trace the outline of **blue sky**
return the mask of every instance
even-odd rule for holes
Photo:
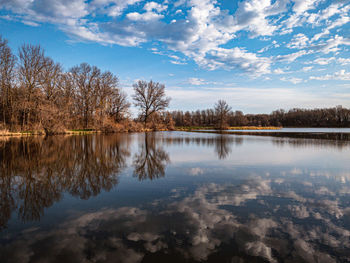
[[[40,44],[45,50],[47,55],[59,62],[67,69],[82,62],[86,62],[111,71],[119,77],[121,86],[128,94],[132,94],[132,85],[137,79],[153,80],[166,84],[166,94],[172,97],[170,108],[186,110],[204,109],[212,106],[219,99],[224,99],[236,110],[242,110],[246,113],[268,113],[275,109],[299,107],[305,108],[342,106],[350,108],[350,0],[327,1],[323,0],[249,0],[236,1],[194,0],[154,1],[128,0],[0,0],[0,34],[7,39],[15,52],[22,43]]]

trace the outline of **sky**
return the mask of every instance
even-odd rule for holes
[[[46,55],[61,63],[66,70],[83,62],[111,71],[119,78],[121,87],[131,96],[133,83],[138,80],[152,80],[165,84],[167,95],[171,97],[170,109],[192,110],[211,108],[218,99],[224,99],[235,110],[241,110],[245,113],[269,113],[277,109],[333,107],[339,105],[350,108],[350,0],[200,0],[147,1],[140,0],[0,0],[0,34],[9,41],[10,47],[16,52],[23,43],[39,44],[45,49]]]

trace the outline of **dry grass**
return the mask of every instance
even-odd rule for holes
[[[215,128],[208,126],[178,126],[174,128],[176,129],[174,130],[179,131],[184,131],[199,130],[212,130]]]

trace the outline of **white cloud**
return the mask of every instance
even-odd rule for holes
[[[133,13],[129,13],[126,15],[128,19],[135,21],[149,21],[158,20],[164,17],[165,16],[152,12],[139,13],[137,12],[131,12]]]
[[[271,60],[265,57],[258,57],[255,53],[251,53],[237,47],[230,49],[218,48],[210,52],[206,59],[206,63],[211,69],[215,69],[221,67],[231,69],[238,68],[255,76],[261,76],[259,75],[270,73]]]
[[[350,72],[346,72],[343,68],[343,70],[341,70],[332,74],[328,74],[321,76],[310,76],[310,79],[313,80],[346,80],[346,81],[350,80]]]
[[[145,4],[144,8],[147,12],[151,12],[151,11],[155,10],[160,13],[161,12],[166,10],[167,9],[167,5],[163,5],[155,2],[149,2]]]
[[[341,36],[337,35],[333,36],[335,37],[329,39],[325,42],[314,46],[313,49],[323,53],[326,54],[330,53],[331,52],[336,52],[340,50],[340,47],[338,46],[346,45],[350,45],[350,40],[349,38],[345,38]]]
[[[274,31],[279,27],[271,24],[267,17],[272,15],[276,15],[285,11],[287,2],[286,0],[276,1],[273,5],[270,0],[266,0],[262,1],[258,0],[249,0],[240,2],[234,17],[234,22],[235,20],[237,27],[237,31],[245,28],[250,32],[253,37],[264,35],[272,35]]]
[[[298,34],[293,36],[293,39],[287,45],[288,48],[297,49],[301,49],[305,48],[308,44],[309,40],[307,36],[301,33]]]
[[[321,2],[321,0],[293,0],[294,4],[293,7],[293,11],[298,14],[304,13],[305,12],[311,9],[313,9],[315,8],[317,4]]]
[[[311,53],[312,52],[308,52],[304,50],[302,50],[297,52],[284,55],[278,55],[276,58],[277,60],[282,61],[292,62],[296,60],[298,58]]]
[[[314,60],[313,63],[321,65],[327,65],[336,59],[334,58],[336,57],[330,57],[328,58],[319,58]]]
[[[205,80],[200,78],[189,78],[188,81],[189,84],[197,86],[205,84]]]
[[[285,74],[285,72],[280,68],[278,68],[274,70],[273,73],[276,74]]]
[[[346,65],[350,64],[350,58],[338,58],[337,61],[339,63],[342,65]]]
[[[170,63],[177,65],[186,65],[187,63],[183,61],[175,60],[170,60]]]
[[[322,0],[282,0],[278,1],[270,0],[247,0],[239,1],[237,11],[225,10],[217,0],[200,0],[178,1],[172,4],[168,2],[162,2],[135,0],[93,0],[89,2],[84,0],[59,0],[55,1],[43,0],[30,1],[18,0],[0,0],[0,8],[9,10],[14,13],[15,20],[20,20],[24,23],[35,26],[46,22],[57,24],[59,28],[77,40],[81,40],[97,42],[104,44],[116,44],[124,46],[138,46],[143,43],[157,41],[170,50],[182,53],[186,58],[194,60],[201,67],[213,70],[220,68],[245,72],[255,77],[270,73],[270,68],[275,63],[284,62],[291,63],[303,56],[308,54],[338,52],[342,51],[343,46],[350,46],[350,40],[342,35],[342,31],[329,38],[333,30],[349,22],[349,14],[350,6],[347,1],[341,1],[329,4],[325,7],[319,4]],[[309,39],[307,35],[301,32],[295,35],[289,43],[284,43],[279,40],[279,45],[273,38],[275,34],[284,34],[291,33],[295,27],[311,23],[315,27],[323,27]],[[267,36],[272,40],[271,44],[256,52],[244,47],[238,47],[235,40],[245,34],[262,42],[262,37]],[[298,49],[300,51],[283,55],[267,55],[267,51],[273,48],[278,48],[282,44],[292,49]],[[185,60],[179,60],[170,57],[170,63],[177,64],[186,64]],[[100,15],[105,15],[109,20],[99,20]],[[257,55],[264,52],[265,57]],[[314,10],[320,6],[320,10]]]
[[[303,67],[302,70],[304,72],[308,72],[313,69],[313,66],[306,66],[308,67]]]
[[[294,84],[298,84],[303,82],[303,79],[294,77],[288,77],[290,78],[284,77],[280,78],[281,82],[282,81],[290,82]]]
[[[93,0],[91,3],[92,8],[95,9],[99,10],[103,12],[106,12],[109,16],[114,17],[120,16],[127,7],[131,5],[135,5],[143,0]]]

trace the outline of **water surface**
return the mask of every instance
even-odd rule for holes
[[[160,132],[144,134],[129,134],[13,138],[0,140],[0,262],[347,262],[350,257],[350,141],[345,138],[330,139],[314,137],[302,138],[178,132]]]

